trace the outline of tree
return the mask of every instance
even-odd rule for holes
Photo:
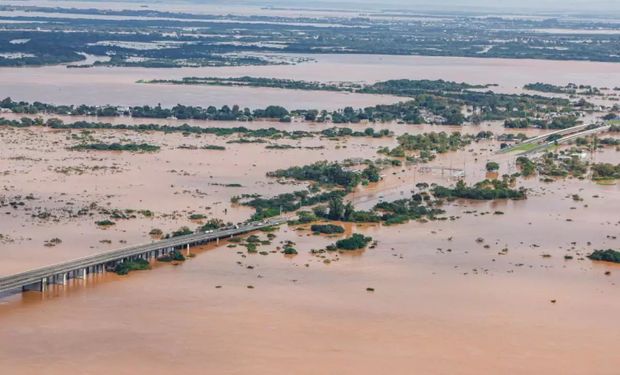
[[[498,170],[499,170],[500,167],[498,163],[490,161],[492,162],[486,162],[486,170],[489,172],[494,172]]]
[[[370,182],[377,182],[380,180],[379,169],[373,164],[372,164],[362,171],[362,176]]]
[[[347,203],[344,208],[343,220],[346,221],[350,221],[355,211],[353,204],[351,202],[347,202]]]
[[[344,205],[342,199],[338,197],[335,197],[330,200],[328,205],[329,209],[329,211],[328,218],[332,220],[340,220],[343,218],[344,210]]]

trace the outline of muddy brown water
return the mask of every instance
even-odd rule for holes
[[[10,374],[57,374],[80,370],[90,374],[146,372],[159,375],[179,371],[189,374],[302,373],[374,373],[387,368],[393,373],[504,373],[527,374],[534,372],[613,374],[619,363],[600,349],[613,346],[620,338],[613,324],[620,307],[617,296],[620,268],[582,259],[591,249],[618,247],[619,222],[620,188],[570,179],[546,185],[530,178],[519,183],[534,189],[528,201],[481,203],[458,201],[446,206],[449,215],[461,216],[457,221],[414,223],[391,227],[367,226],[349,227],[348,233],[361,232],[379,241],[378,247],[356,254],[327,254],[330,263],[308,253],[338,239],[316,236],[284,226],[267,250],[273,251],[285,240],[293,240],[300,254],[290,258],[278,253],[240,256],[239,249],[222,246],[193,250],[198,255],[180,266],[164,265],[123,277],[108,274],[53,289],[44,294],[30,292],[0,301],[0,364]],[[162,145],[162,152],[151,154],[72,152],[64,148],[75,143],[68,131],[2,129],[2,165],[4,194],[33,194],[37,199],[27,205],[63,208],[69,200],[79,207],[95,201],[104,207],[150,209],[157,213],[153,219],[141,218],[121,222],[107,230],[97,229],[93,219],[62,219],[58,222],[35,220],[22,210],[0,216],[0,226],[15,242],[2,244],[4,274],[120,246],[149,240],[148,231],[154,227],[172,230],[189,223],[187,213],[197,211],[235,221],[249,216],[248,210],[228,206],[232,194],[256,192],[271,195],[304,187],[275,184],[264,176],[266,171],[325,159],[332,160],[368,156],[370,150],[396,142],[392,139],[305,140],[280,142],[307,146],[323,143],[325,150],[266,150],[263,144],[226,144],[227,138],[211,136],[189,137],[173,134],[96,131],[92,135],[95,139],[143,141]],[[449,174],[406,166],[386,172],[382,183],[362,188],[351,197],[360,208],[368,208],[378,201],[407,196],[417,181],[452,183]],[[459,152],[443,155],[431,164],[446,167],[463,165],[470,183],[485,178],[484,165],[487,159],[499,160],[503,172],[513,168],[508,157],[491,154],[498,145],[484,141]],[[49,169],[70,165],[119,166],[120,172],[86,170],[83,175],[66,175]],[[223,144],[227,151],[179,150],[178,145]],[[616,150],[606,150],[593,156],[606,160],[618,159]],[[64,243],[50,248],[43,246],[44,240],[59,236]],[[241,183],[243,188],[225,188],[211,183]],[[575,203],[570,196],[579,193],[585,201]]]
[[[588,84],[600,87],[615,87],[620,80],[620,73],[614,63],[442,57],[362,55],[310,55],[315,61],[295,65],[188,68],[168,69],[128,68],[113,68],[103,67],[84,69],[68,69],[63,66],[24,68],[0,68],[1,85],[0,97],[10,96],[15,100],[38,101],[60,104],[119,105],[156,105],[173,106],[180,103],[186,105],[217,106],[238,104],[242,107],[259,108],[274,104],[293,109],[301,108],[338,109],[347,106],[360,107],[397,102],[403,99],[391,96],[351,94],[335,92],[270,89],[264,88],[137,84],[137,80],[166,79],[178,79],[189,76],[211,76],[215,77],[248,76],[281,78],[314,81],[348,81],[369,83],[391,79],[440,79],[479,84],[499,84],[492,90],[518,94],[526,83],[541,82],[563,85],[570,83]]]
[[[485,374],[508,373],[617,374],[620,358],[609,354],[620,340],[620,331],[614,326],[620,307],[618,296],[620,267],[583,259],[594,249],[620,248],[620,187],[569,178],[544,184],[536,177],[517,182],[531,189],[528,200],[515,202],[451,202],[445,208],[454,221],[414,222],[398,226],[347,226],[347,233],[361,232],[379,241],[376,248],[350,254],[327,254],[324,258],[309,254],[339,239],[311,235],[307,231],[283,225],[272,244],[264,247],[269,255],[247,254],[225,244],[192,250],[198,255],[181,265],[156,265],[152,271],[136,272],[124,277],[108,274],[54,288],[43,294],[31,292],[0,299],[0,369],[6,374],[64,374],[71,370],[89,374],[181,373],[188,374],[328,374],[339,373],[374,374],[381,371],[397,374]],[[187,218],[193,212],[234,222],[246,219],[252,210],[229,204],[232,195],[258,193],[267,196],[303,189],[306,184],[280,184],[264,176],[267,171],[324,160],[375,157],[377,148],[397,144],[393,138],[310,139],[277,141],[301,147],[325,146],[321,149],[267,150],[264,144],[228,144],[230,137],[97,130],[87,135],[102,142],[122,141],[145,142],[162,146],[161,152],[146,154],[67,151],[85,135],[79,131],[0,128],[0,195],[23,201],[25,206],[0,208],[0,275],[4,275],[89,254],[152,240],[147,232],[156,227],[168,232],[183,226],[199,226]],[[553,83],[591,77],[593,85],[604,80],[619,85],[617,74],[604,64],[510,61],[473,62],[461,58],[459,65],[433,66],[428,59],[371,57],[351,62],[356,57],[328,57],[328,64],[281,68],[283,73],[308,71],[307,77],[329,80],[334,69],[341,69],[349,79],[380,79],[403,73],[375,67],[392,63],[405,71],[444,72],[443,78],[477,82],[468,72],[479,72],[480,81],[500,81],[509,88],[547,75]],[[445,168],[462,168],[469,183],[486,178],[484,164],[491,159],[500,163],[500,173],[515,173],[514,157],[494,154],[499,144],[485,141],[437,158],[425,168],[409,166],[385,170],[383,182],[360,188],[350,196],[358,208],[368,208],[380,201],[407,197],[418,182],[454,183],[455,179]],[[28,78],[33,69],[13,70],[1,90],[12,93],[20,79],[24,87],[16,99],[54,98],[61,102],[86,98],[85,91],[68,91],[79,82],[56,68],[41,68],[39,78]],[[105,231],[94,224],[106,215],[73,218],[69,213],[94,203],[107,209],[153,210],[155,217],[121,220]],[[456,128],[385,124],[397,134],[449,130]],[[113,97],[104,87],[114,70],[93,71],[92,80],[104,99]],[[247,127],[285,126],[289,129],[321,130],[322,124],[254,122]],[[128,71],[109,83],[122,91],[133,89],[133,78],[150,78]],[[617,150],[609,148],[590,156],[594,161],[619,162]],[[295,242],[300,255],[287,257],[275,250],[287,239]],[[464,128],[463,132],[507,132],[497,123]],[[224,145],[227,151],[178,149],[183,145],[201,146],[209,144]],[[175,97],[176,93],[149,87],[157,101]],[[52,212],[58,220],[31,217],[42,210]],[[200,126],[236,126],[240,124],[191,122]],[[63,242],[53,247],[44,246],[45,241],[58,237]],[[136,119],[104,119],[121,123],[142,123]],[[257,69],[261,75],[273,67],[237,69]],[[579,194],[583,201],[573,201],[572,194]],[[554,71],[539,69],[553,63]],[[149,97],[135,95],[140,104]],[[221,186],[239,182],[240,188]],[[127,94],[118,101],[135,100]]]

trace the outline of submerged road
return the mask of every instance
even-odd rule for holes
[[[45,291],[47,284],[65,284],[69,278],[84,278],[91,273],[104,272],[107,266],[112,266],[129,260],[142,259],[147,260],[177,251],[214,241],[285,223],[289,219],[283,218],[277,218],[265,221],[249,223],[243,225],[219,230],[196,233],[155,242],[96,254],[7,276],[0,277],[0,295],[26,290],[32,290]]]

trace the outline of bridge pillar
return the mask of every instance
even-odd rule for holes
[[[87,273],[87,268],[83,268],[83,269],[78,270],[78,274],[77,278],[82,279],[86,279]]]
[[[41,281],[40,286],[40,292],[43,292],[47,290],[48,283],[48,279],[47,278],[43,278]]]
[[[186,256],[189,256],[190,254],[190,244],[187,244],[186,251]]]
[[[66,284],[67,280],[67,273],[61,273],[63,274],[59,274],[52,276],[52,282],[55,284],[62,284],[62,285]]]
[[[219,244],[219,240],[220,240],[218,236],[216,239],[216,244]]]

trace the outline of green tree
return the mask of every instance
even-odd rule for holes
[[[489,172],[493,172],[498,171],[500,167],[498,163],[492,161],[486,163],[486,170]]]
[[[330,200],[328,205],[329,209],[329,211],[328,218],[332,220],[340,220],[343,218],[344,212],[344,205],[342,199],[338,197],[335,197]]]

